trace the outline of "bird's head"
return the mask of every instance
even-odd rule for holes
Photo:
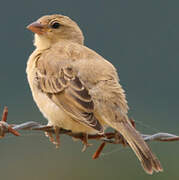
[[[44,49],[48,48],[55,43],[62,41],[69,41],[81,44],[83,44],[84,38],[82,32],[77,24],[72,20],[69,17],[61,15],[48,15],[40,18],[36,21],[27,26],[27,30],[28,29],[35,33],[34,45],[38,48],[40,49]]]

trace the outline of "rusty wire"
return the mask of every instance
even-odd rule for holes
[[[36,122],[32,121],[27,122],[20,124],[8,124],[7,121],[8,109],[9,108],[5,107],[3,112],[2,119],[0,122],[0,138],[4,138],[6,134],[6,133],[10,133],[16,136],[20,136],[19,130],[30,130],[39,131],[50,132],[54,133],[54,130],[52,126],[44,125],[42,125]],[[122,136],[118,134],[118,138],[116,140],[116,132],[111,132],[113,133],[106,133],[102,135],[94,134],[96,135],[88,135],[88,139],[92,139],[102,141],[102,143],[95,153],[94,152],[93,159],[94,159],[98,158],[101,152],[106,144],[107,143],[117,144],[128,145],[127,143]],[[160,132],[159,133],[153,134],[152,135],[146,134],[141,134],[144,140],[147,141],[159,141],[168,142],[175,141],[179,141],[179,136],[173,134]],[[59,134],[65,134],[75,138],[83,140],[84,136],[84,134],[82,133],[72,133],[71,131],[63,129],[60,129]],[[135,125],[132,119],[132,123],[134,124],[135,127]]]

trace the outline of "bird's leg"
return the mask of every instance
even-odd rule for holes
[[[115,131],[115,136],[114,137],[116,145],[117,144],[121,143],[124,147],[125,146],[127,145],[127,142],[121,134],[117,131]]]
[[[55,133],[56,141],[55,140],[56,147],[57,149],[60,145],[60,134],[59,136],[60,128],[56,126],[54,128]]]
[[[88,147],[92,145],[93,144],[89,144],[88,141],[88,134],[83,133],[81,140],[82,140],[83,145],[82,152],[85,152]]]
[[[53,136],[53,133],[51,132],[45,131],[45,136],[49,138],[50,142],[53,142],[51,143],[55,144],[55,140]],[[47,125],[48,126],[53,126],[53,124],[49,121]]]
[[[54,139],[53,132],[49,132],[47,131],[45,132],[45,136],[49,138],[50,142],[51,142],[56,145],[56,148],[58,148],[60,144],[60,135],[59,134],[60,128],[56,126],[54,126],[49,122],[47,125],[48,126],[53,126],[54,130],[55,134],[55,138]]]
[[[53,142],[51,143],[55,144],[55,140],[53,136],[53,133],[51,132],[47,132],[46,130],[45,135],[45,136],[49,138],[50,142]]]

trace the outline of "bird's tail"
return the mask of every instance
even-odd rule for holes
[[[138,131],[133,127],[128,119],[124,120],[126,121],[116,122],[113,124],[113,128],[114,128],[122,135],[133,150],[140,161],[142,166],[146,172],[146,173],[151,174],[155,171],[158,172],[163,171],[163,170],[159,161],[155,155],[153,154],[151,150],[142,137]]]

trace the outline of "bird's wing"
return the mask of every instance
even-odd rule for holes
[[[37,61],[36,64],[37,71],[36,74],[36,78],[38,87],[42,92],[46,93],[51,100],[57,105],[61,108],[72,118],[77,121],[98,131],[103,132],[103,128],[102,127],[96,118],[93,113],[94,109],[94,103],[88,89],[78,76],[78,75],[74,73],[73,68],[69,66],[61,67],[60,65],[56,64],[53,65],[52,63],[44,65],[42,61]]]

